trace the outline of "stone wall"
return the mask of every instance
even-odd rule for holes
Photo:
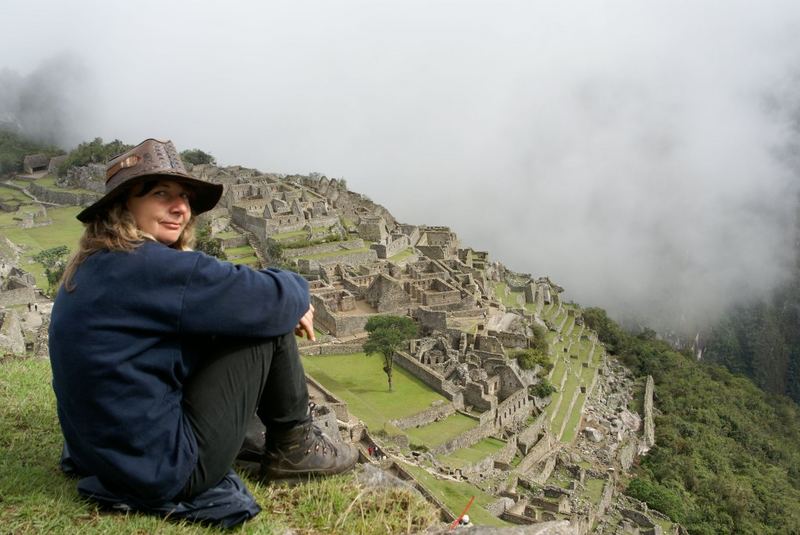
[[[364,332],[364,328],[370,316],[368,315],[344,315],[332,313],[323,299],[319,296],[312,294],[311,301],[315,308],[315,321],[324,329],[334,336],[339,337],[350,336]]]
[[[246,236],[242,235],[232,236],[233,237],[223,238],[219,239],[221,245],[223,249],[228,249],[241,247],[249,245]]]
[[[101,194],[105,193],[105,176],[106,174],[105,165],[101,164],[88,164],[90,165],[73,167],[67,169],[65,176],[56,178],[56,185],[60,187],[69,188],[81,188]],[[48,170],[52,173],[56,170]]]
[[[346,253],[345,251],[340,255],[333,256],[326,258],[312,260],[302,259],[298,260],[299,269],[303,272],[309,272],[316,271],[321,265],[339,264],[359,265],[369,263],[378,259],[374,250],[370,250],[359,253]]]
[[[252,233],[260,243],[262,247],[266,250],[267,242],[267,229],[266,220],[258,216],[253,215],[247,212],[247,210],[239,206],[232,206],[230,209],[232,222],[246,231]]]
[[[25,287],[23,288],[17,288],[9,290],[0,291],[0,307],[9,307],[15,305],[25,304],[34,302],[36,299],[36,293],[34,288],[30,287]]]
[[[77,206],[89,206],[102,196],[96,193],[86,193],[50,190],[35,183],[31,183],[27,189],[40,201],[55,204]]]
[[[385,259],[401,252],[410,245],[408,237],[403,235],[391,241],[387,244],[374,244],[370,246],[376,251],[378,258]]]
[[[363,345],[358,343],[352,343],[350,344],[330,344],[306,346],[302,346],[298,349],[302,355],[310,356],[325,355],[329,355],[350,354],[363,352]]]
[[[550,434],[546,433],[536,444],[521,461],[517,468],[518,472],[523,474],[528,471],[531,467],[540,462],[553,450],[553,447],[556,442]]]
[[[518,442],[522,453],[527,454],[531,447],[536,444],[540,435],[544,429],[547,421],[547,416],[546,412],[541,412],[536,418],[533,423],[524,429],[518,436]]]
[[[495,398],[484,394],[484,390],[481,384],[473,382],[468,382],[463,391],[464,402],[468,405],[472,406],[478,411],[485,414],[490,414],[493,420],[494,414],[495,413],[491,412],[494,407]]]
[[[497,331],[489,330],[487,334],[490,336],[497,338],[501,345],[505,348],[514,348],[525,349],[529,347],[528,337],[523,334],[501,331]]]
[[[655,442],[653,408],[654,386],[654,381],[652,376],[648,375],[646,383],[644,398],[644,444],[647,449],[654,447]]]
[[[459,449],[467,448],[487,437],[495,434],[496,429],[493,423],[483,424],[469,430],[431,450],[434,455],[447,455]],[[470,414],[469,417],[474,418]]]
[[[394,363],[398,365],[451,401],[458,408],[462,408],[464,400],[461,393],[440,375],[420,363],[411,356],[404,352],[397,350],[394,354]]]
[[[395,420],[389,422],[400,429],[405,429],[427,425],[451,415],[456,412],[456,407],[451,403],[441,403],[416,414],[403,418]]]
[[[496,416],[496,425],[499,427],[512,425],[518,422],[524,421],[530,413],[530,402],[529,402],[526,389],[522,388],[497,405]]]
[[[295,258],[301,256],[305,256],[364,248],[364,241],[360,239],[347,240],[349,241],[324,243],[305,247],[295,248],[283,248],[283,256],[286,258]]]
[[[22,332],[20,321],[17,313],[11,310],[0,311],[0,353],[11,353],[21,355],[25,353],[25,341]]]
[[[420,323],[423,335],[428,334],[434,331],[444,331],[447,327],[447,312],[443,311],[435,311],[422,307],[418,307],[413,313],[413,317]]]

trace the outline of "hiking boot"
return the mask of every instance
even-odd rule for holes
[[[335,443],[318,427],[310,421],[281,433],[268,433],[265,453],[261,462],[261,477],[267,480],[288,479],[299,479],[343,473],[353,468],[358,458],[358,450],[353,444],[341,442]]]

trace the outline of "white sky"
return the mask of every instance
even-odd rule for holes
[[[467,245],[483,249],[516,270],[551,276],[580,304],[603,306],[617,315],[634,314],[662,328],[701,321],[735,299],[769,290],[784,274],[797,213],[798,175],[776,154],[797,153],[800,67],[800,3],[793,1],[407,1],[326,1],[132,2],[3,0],[0,6],[0,70],[1,106],[13,110],[18,91],[37,92],[40,124],[58,123],[60,139],[68,145],[98,136],[135,143],[147,137],[171,138],[180,149],[197,147],[213,153],[221,164],[240,164],[274,172],[318,172],[347,179],[349,187],[384,205],[403,222],[450,225]]]

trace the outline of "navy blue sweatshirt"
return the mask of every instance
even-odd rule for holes
[[[214,335],[241,337],[267,337],[290,333],[309,306],[308,284],[300,275],[271,269],[258,271],[220,261],[202,253],[178,251],[149,240],[131,253],[100,251],[86,259],[74,275],[75,291],[60,289],[53,308],[50,329],[50,354],[60,425],[73,458],[81,469],[98,477],[108,488],[146,503],[158,503],[172,498],[183,488],[196,464],[197,448],[194,435],[182,409],[182,388],[203,357],[192,349],[199,337]]]

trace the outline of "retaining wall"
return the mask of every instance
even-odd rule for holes
[[[27,188],[38,200],[54,204],[78,206],[87,206],[93,203],[101,197],[100,194],[88,192],[77,192],[59,191],[51,190],[35,183],[31,183]]]
[[[34,288],[30,287],[23,288],[18,288],[4,291],[0,291],[0,306],[7,307],[23,304],[32,303],[36,301],[36,293]]]

